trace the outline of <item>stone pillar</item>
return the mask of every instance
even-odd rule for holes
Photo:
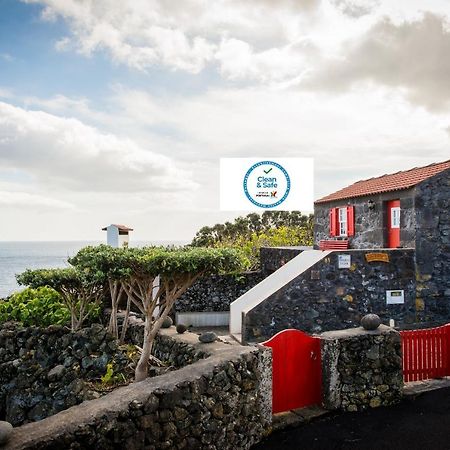
[[[322,343],[323,399],[324,406],[328,409],[339,409],[347,411],[358,411],[373,407],[389,405],[396,403],[401,399],[403,386],[401,348],[400,334],[393,329],[381,324],[375,331],[366,331],[361,327],[352,329],[326,332],[321,335]]]

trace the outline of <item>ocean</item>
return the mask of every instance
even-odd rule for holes
[[[59,268],[68,266],[67,259],[75,254],[79,250],[88,245],[96,245],[105,242],[91,241],[62,241],[40,242],[36,241],[30,242],[23,241],[17,242],[5,242],[0,242],[0,298],[4,298],[14,292],[23,288],[16,283],[15,275],[21,273],[27,269],[48,268]],[[152,242],[136,241],[129,244],[135,246],[140,246],[153,244],[158,245],[181,245],[187,242],[176,241]]]

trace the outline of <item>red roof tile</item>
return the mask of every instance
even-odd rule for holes
[[[115,226],[120,230],[118,231],[133,231],[133,229],[124,225],[116,224],[111,224]],[[101,229],[104,231],[108,230],[107,229],[107,227],[105,227]]]
[[[424,167],[415,168],[405,171],[401,171],[393,174],[389,174],[374,178],[359,181],[351,185],[315,201],[316,204],[345,199],[394,191],[408,189],[433,176],[443,171],[450,169],[450,160],[432,164]]]

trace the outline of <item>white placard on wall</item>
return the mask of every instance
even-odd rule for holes
[[[346,268],[350,268],[351,266],[351,255],[347,254],[341,254],[339,255],[338,256],[338,267],[339,269]]]
[[[386,293],[386,303],[389,304],[404,304],[404,290],[387,290]]]

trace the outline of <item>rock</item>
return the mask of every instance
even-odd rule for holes
[[[65,371],[65,369],[64,365],[60,365],[62,364],[58,365],[53,368],[48,372],[47,377],[49,381],[55,381],[61,378]]]
[[[13,430],[13,426],[8,422],[4,421],[0,421],[0,445],[7,443]]]
[[[379,316],[375,314],[366,314],[361,320],[361,324],[364,329],[369,331],[377,329],[381,323],[381,320]]]
[[[173,325],[173,321],[171,317],[169,316],[167,316],[164,320],[162,324],[162,328],[169,328]]]
[[[177,333],[182,334],[187,330],[187,326],[183,324],[178,324],[176,327],[176,329]]]
[[[212,332],[204,332],[198,338],[200,342],[205,343],[211,343],[217,340],[218,337],[216,333]]]

